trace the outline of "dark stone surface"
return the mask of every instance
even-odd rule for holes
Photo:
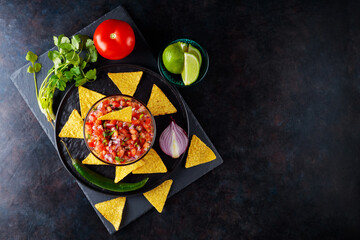
[[[267,1],[141,1],[0,1],[0,68],[1,75],[0,100],[0,135],[2,150],[0,154],[0,239],[249,239],[358,239],[360,232],[360,179],[358,173],[360,169],[360,79],[360,4],[355,1],[313,1],[303,2],[291,0],[274,3]],[[82,192],[60,163],[54,148],[9,78],[11,73],[26,62],[24,57],[28,49],[40,54],[52,47],[52,35],[73,34],[121,3],[131,16],[156,55],[164,44],[179,37],[188,37],[198,41],[206,48],[210,56],[210,67],[206,80],[192,88],[179,90],[224,159],[224,164],[169,199],[162,214],[151,211],[113,236],[109,235]]]

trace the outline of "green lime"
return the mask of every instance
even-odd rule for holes
[[[200,67],[202,63],[202,59],[200,51],[196,48],[194,47],[190,44],[189,43],[188,51],[186,51],[194,55],[198,58],[200,65]]]
[[[198,58],[193,54],[189,53],[185,52],[187,53],[184,53],[185,59],[184,64],[184,68],[182,72],[181,73],[182,78],[185,85],[189,85],[195,82],[197,79],[199,75],[200,69],[200,64]]]
[[[166,47],[162,55],[162,59],[165,67],[168,71],[174,74],[179,74],[182,72],[184,65],[184,53],[180,42],[177,42]]]

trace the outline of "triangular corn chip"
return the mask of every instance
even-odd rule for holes
[[[143,73],[142,71],[137,71],[139,72],[132,72],[112,73],[108,73],[109,78],[111,79],[121,92],[121,93],[126,95],[133,96],[136,90],[141,78]]]
[[[167,172],[167,169],[160,157],[154,149],[150,149],[150,151],[146,154],[142,160],[143,160],[145,164],[143,166],[136,169],[131,172],[134,174],[140,174],[159,173],[163,173]]]
[[[83,160],[82,161],[83,164],[92,165],[109,165],[105,163],[96,158],[91,152],[87,157]]]
[[[122,219],[123,210],[125,205],[126,199],[126,197],[118,197],[118,198],[95,204],[95,208],[113,225],[116,231],[118,230]]]
[[[201,164],[206,163],[212,161],[216,159],[216,157],[213,151],[195,135],[193,135],[192,138],[187,157],[185,167],[188,168]]]
[[[99,93],[88,89],[84,87],[80,86],[78,88],[79,95],[79,99],[80,105],[81,115],[83,119],[85,118],[87,113],[93,105],[94,104],[99,100],[105,97],[105,95]]]
[[[169,179],[157,187],[143,194],[148,201],[154,206],[159,213],[161,213],[165,204],[166,200],[172,184],[173,182],[173,180]]]
[[[99,120],[117,120],[125,122],[131,122],[132,118],[132,107],[129,106],[122,109],[121,110],[113,111],[102,116],[97,119]]]
[[[152,90],[147,106],[152,114],[155,116],[175,113],[178,111],[177,110],[169,100],[166,96],[157,85],[154,84]]]
[[[76,109],[74,109],[70,115],[67,122],[66,122],[61,131],[59,134],[59,137],[74,138],[83,138],[83,120]]]
[[[139,160],[138,162],[128,165],[122,166],[118,166],[116,167],[115,178],[114,182],[116,183],[120,181],[124,178],[134,170],[144,165],[145,164],[143,160]]]

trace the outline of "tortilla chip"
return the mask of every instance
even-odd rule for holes
[[[122,219],[123,210],[125,205],[126,199],[126,197],[118,197],[118,198],[95,204],[95,208],[113,225],[116,231],[118,230]]]
[[[115,178],[114,182],[116,183],[120,181],[124,178],[134,170],[144,165],[145,164],[143,160],[139,160],[139,161],[133,164],[122,166],[116,166]]]
[[[154,206],[159,213],[161,213],[165,204],[166,200],[172,184],[173,182],[173,180],[169,179],[157,187],[143,194],[148,201]]]
[[[212,161],[216,159],[216,157],[213,151],[195,135],[193,135],[189,149],[188,154],[186,161],[185,168],[189,168],[194,166]]]
[[[59,137],[74,138],[83,138],[83,120],[76,109],[74,109],[70,115],[67,122],[66,122],[61,131],[59,134]]]
[[[154,116],[161,115],[176,113],[178,111],[177,110],[162,91],[158,86],[154,84],[152,90],[147,106],[151,112]]]
[[[143,73],[142,71],[137,71],[139,72],[132,72],[112,73],[108,73],[109,78],[111,79],[121,92],[121,93],[126,95],[133,96],[136,90],[141,78]]]
[[[81,115],[83,119],[85,118],[87,113],[93,105],[94,104],[99,100],[105,97],[105,95],[99,93],[88,89],[84,87],[80,86],[78,87],[79,99],[80,105]]]
[[[132,107],[129,106],[117,111],[113,111],[102,116],[97,119],[99,120],[117,120],[125,122],[131,122],[132,118]]]
[[[136,169],[131,172],[134,174],[142,174],[159,173],[163,173],[167,172],[167,169],[160,157],[154,149],[150,149],[150,151],[146,154],[142,160],[143,160],[145,164],[143,166]]]
[[[101,161],[97,158],[91,153],[83,160],[82,161],[83,164],[92,165],[109,165]]]

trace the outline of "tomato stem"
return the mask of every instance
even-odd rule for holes
[[[115,39],[116,38],[116,34],[115,33],[111,33],[110,36],[111,39]]]

